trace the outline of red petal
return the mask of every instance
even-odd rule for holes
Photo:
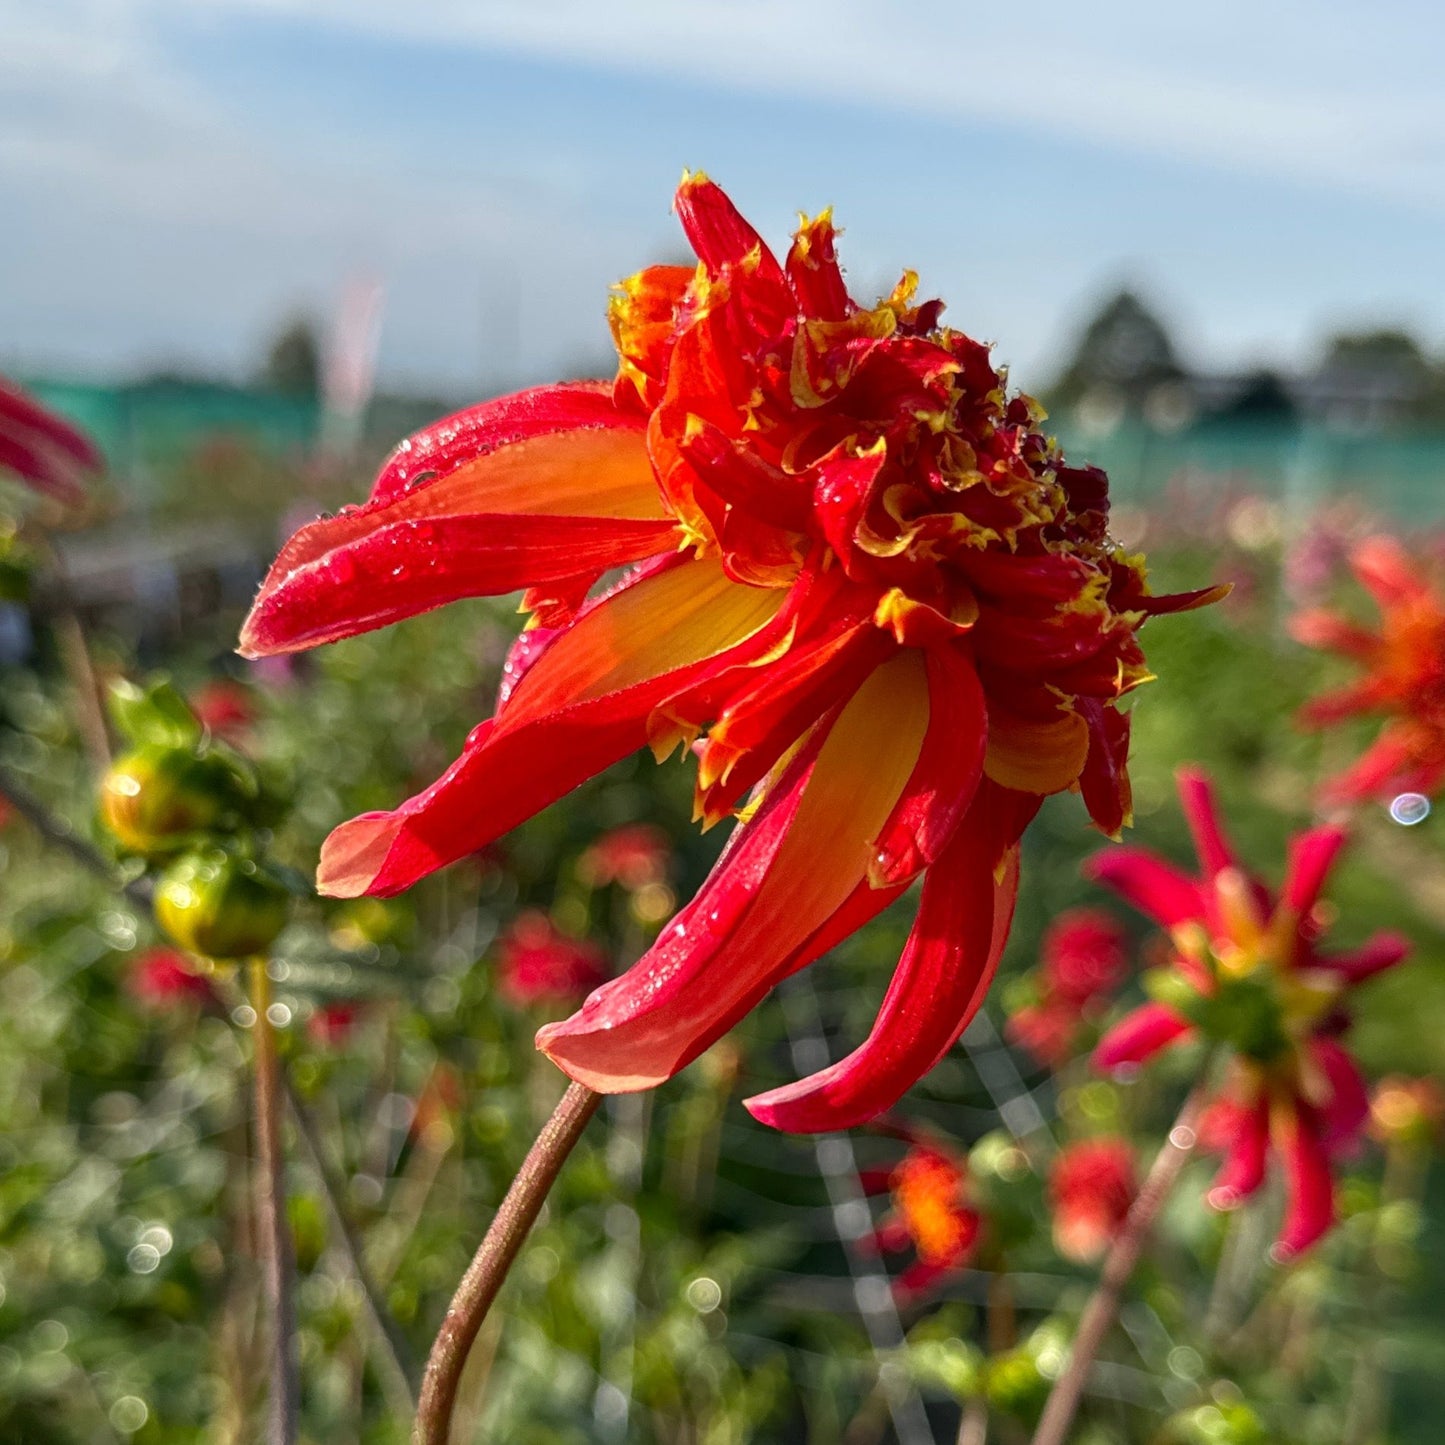
[[[1300,611],[1290,620],[1289,629],[1295,640],[1306,646],[1334,651],[1365,663],[1372,662],[1380,650],[1382,640],[1378,635],[1330,611],[1321,609]]]
[[[1175,867],[1147,851],[1131,846],[1115,846],[1094,855],[1082,865],[1085,876],[1112,889],[1139,910],[1168,929],[1185,922],[1204,920],[1205,913],[1199,886]]]
[[[1137,1065],[1192,1031],[1192,1025],[1162,1004],[1151,1002],[1138,1007],[1105,1034],[1096,1047],[1092,1059],[1095,1068],[1106,1072]]]
[[[826,211],[815,219],[803,223],[796,234],[786,262],[786,278],[800,309],[809,318],[822,320],[842,320],[854,310],[836,257],[835,244],[837,232],[832,224],[830,213]]]
[[[1202,768],[1186,765],[1176,769],[1176,779],[1182,807],[1204,875],[1209,880],[1224,869],[1240,867],[1235,851],[1224,831],[1212,782]]]
[[[1432,594],[1413,557],[1396,538],[1380,535],[1363,540],[1353,551],[1350,562],[1353,571],[1382,609],[1388,610],[1400,605],[1431,601]]]
[[[496,717],[474,731],[463,754],[435,784],[393,812],[362,815],[334,831],[322,849],[318,888],[331,896],[392,895],[428,873],[482,847],[606,766],[645,744],[647,717],[670,691],[754,648],[767,649],[769,615],[781,598],[728,584],[715,563],[683,563],[646,572],[589,609],[545,648]]]
[[[501,595],[537,585],[569,580],[584,566],[591,577],[669,549],[675,535],[672,522],[527,515],[472,515],[387,521],[373,514],[371,530],[358,536],[353,515],[310,524],[292,542],[311,549],[326,533],[340,533],[343,539],[278,578],[274,568],[242,630],[240,652],[251,658],[332,642],[405,619],[467,597]]]
[[[1329,1086],[1329,1099],[1318,1106],[1317,1112],[1322,1140],[1329,1149],[1337,1150],[1355,1139],[1369,1118],[1370,1106],[1367,1088],[1358,1068],[1349,1053],[1335,1039],[1317,1035],[1308,1045]]]
[[[982,688],[970,658],[960,649],[939,649],[925,655],[929,694],[929,721],[917,767],[878,843],[868,876],[875,887],[906,883],[934,863],[956,832],[977,791],[981,776],[987,736],[986,706]],[[987,862],[991,871],[997,859]]]
[[[1089,728],[1088,753],[1079,780],[1081,793],[1094,824],[1109,837],[1116,838],[1132,818],[1132,792],[1127,768],[1131,727],[1130,718],[1109,704],[1093,699],[1079,698],[1074,706]]]
[[[1228,1211],[1256,1192],[1265,1179],[1270,1135],[1269,1097],[1262,1089],[1257,1099],[1252,1105],[1238,1109],[1232,1121],[1234,1129],[1223,1164],[1207,1195],[1208,1204],[1217,1209]]]
[[[1354,986],[1400,962],[1411,950],[1411,944],[1404,936],[1393,932],[1384,932],[1374,936],[1358,949],[1330,955],[1314,955],[1310,960],[1310,965],[1326,968],[1342,975]]]
[[[542,386],[494,399],[443,418],[405,439],[384,463],[372,490],[370,500],[379,501],[401,496],[419,485],[430,484],[501,448],[530,439],[562,432],[618,427],[620,419],[612,400],[610,383],[599,381]]]
[[[964,825],[926,876],[917,919],[867,1041],[842,1060],[805,1079],[744,1101],[747,1108],[762,1123],[793,1132],[820,1132],[854,1127],[888,1109],[945,1055],[981,1003],[1004,945],[994,926],[996,914],[1011,911],[1011,900],[997,895],[1016,889],[1017,870],[1007,869],[1004,881],[996,885],[985,839]]]
[[[1303,920],[1317,902],[1330,870],[1347,838],[1346,830],[1337,826],[1321,826],[1295,836],[1290,842],[1285,880],[1281,895],[1281,904]]]
[[[1282,1230],[1274,1249],[1275,1256],[1282,1260],[1290,1259],[1307,1249],[1326,1233],[1334,1222],[1334,1185],[1326,1149],[1313,1111],[1302,1102],[1275,1118],[1276,1142],[1284,1163],[1288,1196],[1288,1203]]]
[[[629,973],[598,990],[572,1018],[541,1030],[537,1045],[574,1079],[607,1093],[649,1088],[680,1070],[752,1007],[834,923],[865,876],[872,843],[895,805],[920,751],[926,716],[924,675],[918,657],[905,653],[873,674],[831,725],[822,726],[770,791],[755,817],[739,829],[701,891]]]
[[[757,277],[764,282],[783,283],[783,272],[777,261],[755,230],[741,215],[722,189],[700,173],[685,176],[676,194],[674,204],[685,234],[696,255],[714,274],[725,265],[744,267],[756,256]]]
[[[812,514],[805,486],[797,479],[767,461],[743,438],[731,437],[715,424],[695,415],[690,416],[679,448],[683,456],[725,502],[772,526],[797,532],[804,531]]]

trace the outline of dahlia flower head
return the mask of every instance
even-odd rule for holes
[[[1328,782],[1323,792],[1325,802],[1347,804],[1409,792],[1434,795],[1445,782],[1445,591],[1396,539],[1377,535],[1358,544],[1349,557],[1352,571],[1379,608],[1379,623],[1371,629],[1329,609],[1305,609],[1293,617],[1290,631],[1302,644],[1338,653],[1364,670],[1358,681],[1313,699],[1301,710],[1299,721],[1308,728],[1325,728],[1365,714],[1384,714],[1387,720],[1374,742],[1352,766]]]
[[[1054,1244],[1063,1257],[1083,1264],[1100,1260],[1124,1224],[1139,1188],[1133,1151],[1127,1141],[1117,1136],[1101,1136],[1064,1145],[1052,1163],[1048,1182]]]
[[[696,812],[705,825],[739,819],[715,871],[630,972],[600,987],[572,1018],[543,1028],[537,1043],[572,1078],[606,1093],[650,1088],[685,1067],[784,978],[863,925],[927,872],[916,924],[873,1031],[859,1049],[818,1076],[749,1101],[758,1118],[788,1129],[842,1128],[883,1111],[948,1050],[983,997],[1009,929],[1020,835],[1047,794],[1079,790],[1097,826],[1113,836],[1129,817],[1128,720],[1114,704],[1149,676],[1136,634],[1147,617],[1212,601],[1218,590],[1151,596],[1142,563],[1109,540],[1105,475],[1065,463],[1030,398],[1009,393],[985,346],[940,323],[940,302],[915,302],[913,275],[871,308],[846,291],[828,212],[802,223],[781,263],[713,182],[691,174],[677,191],[676,210],[699,264],[650,266],[618,286],[609,313],[620,364],[616,379],[529,389],[453,416],[409,439],[384,466],[368,503],[303,527],[281,550],[241,634],[249,657],[338,640],[465,597],[522,590],[531,620],[506,663],[497,709],[438,781],[396,809],[343,823],[324,844],[317,885],[329,895],[391,894],[495,839],[608,765],[642,747],[697,755]]]
[[[1234,1208],[1262,1187],[1272,1153],[1282,1164],[1289,1199],[1274,1254],[1284,1260],[1315,1243],[1335,1222],[1331,1158],[1355,1145],[1369,1116],[1369,1095],[1356,1065],[1339,1040],[1351,1023],[1345,1006],[1354,987],[1403,959],[1409,946],[1400,935],[1382,932],[1352,951],[1324,952],[1321,891],[1347,837],[1342,827],[1314,826],[1292,839],[1283,884],[1277,893],[1243,869],[1222,827],[1210,781],[1198,768],[1179,769],[1179,791],[1202,871],[1196,879],[1142,849],[1124,846],[1096,855],[1086,867],[1092,875],[1169,931],[1171,963],[1145,979],[1153,998],[1105,1033],[1093,1055],[1099,1069],[1128,1074],[1157,1053],[1185,1039],[1205,1039],[1228,1051],[1227,1077],[1200,1137],[1226,1156],[1207,1198],[1216,1209]]]
[[[35,397],[17,385],[0,376],[0,477],[10,474],[35,491],[71,507],[85,501],[85,481],[102,469],[103,461],[93,444],[80,431],[43,406]]]

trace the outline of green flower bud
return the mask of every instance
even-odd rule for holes
[[[290,894],[284,885],[255,862],[218,848],[188,852],[170,864],[159,880],[154,905],[155,917],[164,931],[180,946],[210,958],[238,958],[262,954],[286,925],[290,907]]]
[[[199,754],[190,749],[151,744],[135,748],[112,765],[100,784],[99,810],[102,823],[125,849],[149,858],[177,852],[196,840],[196,836],[233,821],[242,801],[241,781],[229,761],[216,754]]]

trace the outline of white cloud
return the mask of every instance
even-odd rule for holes
[[[1445,20],[1430,0],[1381,0],[1366,9],[1320,0],[1218,0],[1206,7],[1173,6],[1150,0],[1045,0],[1030,7],[867,0],[731,0],[722,4],[674,0],[408,0],[129,0],[135,10],[185,9],[284,16],[326,26],[458,47],[495,48],[643,73],[1017,126],[1144,153],[1168,156],[1445,208],[1445,95],[1432,64],[1409,65],[1404,56],[1435,54],[1445,37]]]

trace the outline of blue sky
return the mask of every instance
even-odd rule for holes
[[[949,301],[951,322],[992,341],[1026,385],[1045,378],[1099,289],[1131,280],[1153,299],[1200,364],[1303,363],[1331,326],[1381,320],[1413,325],[1432,346],[1445,347],[1445,101],[1433,61],[1445,39],[1441,9],[1425,0],[1385,0],[1367,10],[1326,0],[1224,0],[1186,12],[1131,0],[1008,8],[853,0],[631,0],[0,0],[0,365],[102,374],[173,361],[242,374],[286,311],[328,312],[351,275],[376,276],[386,289],[380,368],[387,381],[469,394],[512,375],[572,374],[604,357],[607,284],[650,260],[680,254],[669,196],[684,165],[718,178],[770,239],[782,243],[796,211],[834,204],[850,276],[860,294],[887,287],[906,264]]]

